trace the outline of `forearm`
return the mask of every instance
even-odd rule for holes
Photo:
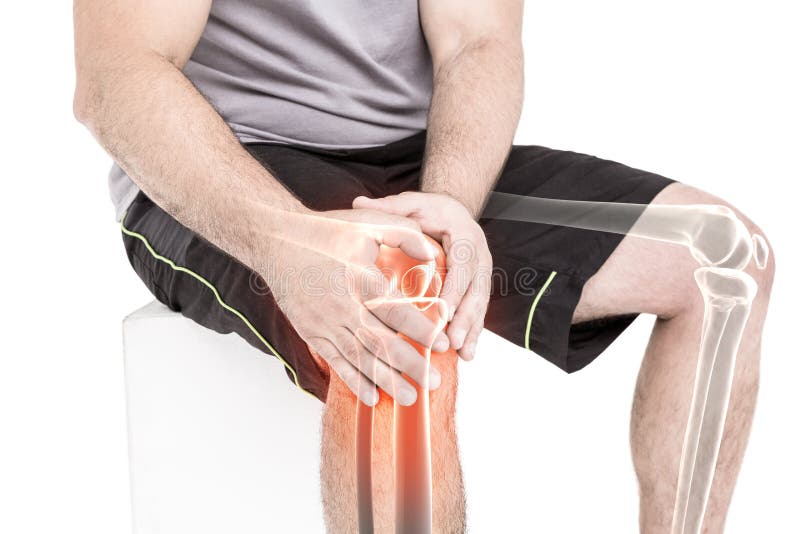
[[[502,168],[513,140],[521,110],[523,94],[523,63],[521,45],[511,42],[488,39],[469,45],[439,67],[434,74],[434,89],[428,121],[428,133],[425,162],[420,188],[425,192],[446,193],[463,203],[473,216],[477,217]]]
[[[268,257],[269,236],[279,233],[280,212],[303,212],[303,206],[244,149],[219,115],[176,66],[161,56],[153,54],[126,58],[115,58],[105,67],[97,68],[79,88],[76,97],[76,114],[132,179],[147,195],[179,221],[252,268],[261,269],[262,258]]]

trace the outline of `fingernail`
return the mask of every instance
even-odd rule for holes
[[[464,359],[468,360],[472,360],[473,359],[475,355],[476,343],[472,342],[474,343],[469,343],[464,349],[463,351]]]
[[[451,341],[451,345],[454,349],[459,350],[462,346],[464,339],[466,335],[466,331],[459,328],[453,330],[448,332]]]
[[[449,347],[449,341],[445,335],[440,334],[437,338],[432,347],[432,350],[439,353],[447,351]]]
[[[431,366],[429,374],[429,379],[428,389],[433,390],[437,389],[441,384],[442,379],[440,374],[436,368],[432,367]]]
[[[379,400],[379,396],[377,392],[373,391],[366,394],[365,395],[363,400],[362,400],[366,405],[371,406],[375,406]]]
[[[408,406],[413,405],[416,400],[417,395],[416,390],[409,388],[404,388],[399,392],[397,400],[400,404],[404,406]]]

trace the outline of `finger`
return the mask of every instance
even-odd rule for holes
[[[474,359],[478,339],[484,325],[483,320],[481,320],[473,325],[466,337],[462,348],[458,351],[459,355],[463,360],[468,361]]]
[[[432,261],[438,254],[437,248],[432,245],[421,231],[418,223],[406,217],[393,215],[380,210],[352,210],[350,215],[355,217],[355,222],[367,228],[371,237],[377,242],[395,248],[399,248],[411,257],[425,261]]]
[[[352,204],[353,208],[358,209],[372,209],[404,216],[409,215],[413,210],[412,203],[407,201],[407,197],[403,197],[399,195],[392,195],[381,198],[370,198],[362,196],[355,198]]]
[[[442,332],[438,331],[437,325],[425,316],[423,312],[411,303],[397,303],[391,301],[391,297],[371,300],[365,303],[367,310],[394,333],[398,331],[425,347],[429,347],[435,352],[445,352],[449,347],[448,337]],[[366,323],[368,319],[362,319]]]
[[[365,376],[373,383],[377,385],[400,404],[406,406],[414,404],[417,396],[416,389],[397,371],[391,368],[363,346],[351,331],[345,330],[335,338],[335,343],[340,352]]]
[[[475,325],[483,320],[488,302],[488,295],[483,291],[478,289],[477,284],[471,284],[469,289],[463,298],[448,328],[447,333],[450,340],[450,346],[457,350],[461,350],[464,345],[467,335]]]
[[[447,272],[440,296],[445,302],[450,313],[449,319],[453,320],[464,296],[471,284],[475,276],[479,263],[475,246],[468,240],[459,240],[452,243],[448,243],[446,263]]]
[[[374,384],[343,356],[335,346],[327,340],[323,339],[316,339],[312,344],[312,349],[320,355],[361,402],[370,406],[374,406],[378,402],[379,398],[377,390]]]
[[[452,317],[451,316],[450,310],[449,306],[446,301],[440,298],[437,298],[437,310],[439,314],[445,325],[447,325]],[[449,337],[448,339],[448,346],[449,344]]]
[[[432,390],[438,388],[441,383],[441,376],[436,368],[429,365],[429,361],[407,342],[395,334],[388,332],[376,332],[369,328],[362,327],[357,330],[356,335],[366,349],[375,355],[392,368],[405,374],[414,380],[420,387]]]
[[[435,259],[438,254],[438,250],[429,242],[423,233],[417,230],[397,225],[377,225],[375,228],[375,238],[378,243],[391,247],[400,249],[407,255],[415,259],[423,261],[431,261]]]

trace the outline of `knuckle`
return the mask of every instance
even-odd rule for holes
[[[358,360],[359,356],[358,344],[350,333],[341,333],[336,338],[336,344],[344,356],[352,361]]]
[[[380,358],[385,359],[387,354],[385,343],[380,337],[370,332],[370,333],[366,335],[364,341],[362,341],[369,352]]]
[[[460,315],[463,319],[467,321],[471,324],[477,320],[479,311],[479,305],[473,301],[465,301],[463,305],[459,308]]]
[[[468,330],[467,325],[468,327],[469,322],[463,313],[461,315],[457,312],[450,323],[448,330],[448,332],[454,332],[460,330]]]

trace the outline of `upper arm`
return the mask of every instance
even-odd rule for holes
[[[471,0],[467,2],[460,0],[419,0],[421,24],[435,65],[439,65],[448,59],[456,55],[465,47],[473,43],[489,40],[499,41],[509,46],[521,47],[521,35],[523,8],[523,0]]]
[[[181,69],[187,62],[203,31],[211,6],[211,0],[74,0],[74,20],[76,65],[80,79],[82,71],[141,53],[155,53],[165,58]]]

